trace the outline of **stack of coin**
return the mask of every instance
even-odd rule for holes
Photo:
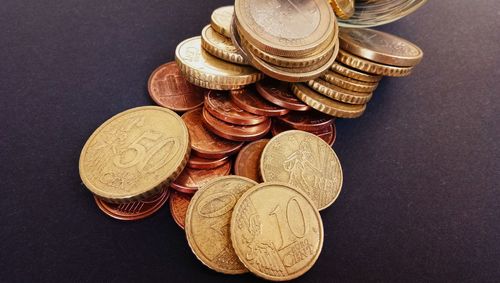
[[[232,40],[234,44],[253,66],[269,76],[283,81],[296,82],[306,81],[318,77],[332,65],[339,50],[338,37],[338,25],[333,11],[327,1],[321,0],[310,0],[295,2],[285,1],[278,3],[270,1],[235,0],[234,15],[230,31]]]
[[[317,110],[330,115],[343,118],[356,118],[363,114],[369,101],[383,76],[389,76],[400,77],[409,75],[413,69],[421,60],[423,56],[422,50],[415,45],[399,37],[386,33],[370,29],[363,29],[341,28],[339,35],[341,49],[335,62],[330,69],[319,78],[309,81],[305,84],[293,84],[292,89],[296,96],[308,105]]]
[[[337,17],[343,20],[349,19],[354,14],[355,10],[355,0],[329,0],[330,3]]]

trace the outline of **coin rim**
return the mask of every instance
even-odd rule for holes
[[[238,153],[238,154],[234,162],[233,170],[235,174],[236,175],[244,177],[246,177],[239,174],[242,172],[240,172],[238,164],[240,164],[242,156],[242,153],[248,150],[248,149],[256,144],[263,142],[268,143],[270,139],[258,139],[260,140],[253,141],[244,146]],[[260,168],[256,171],[258,171],[259,179],[260,177],[259,181],[262,181],[262,177],[260,175]],[[259,164],[260,162],[260,155],[259,157]]]
[[[338,54],[337,61],[342,63],[353,68],[366,72],[377,75],[397,77],[402,77],[410,75],[414,67],[398,67],[386,65],[381,64],[364,59],[357,56],[346,51],[341,49]]]
[[[201,34],[201,45],[203,49],[212,55],[220,59],[231,63],[243,65],[247,65],[250,63],[241,54],[236,51],[233,52],[222,49],[214,43],[212,37],[208,35],[209,30],[213,30],[211,32],[223,38],[225,37],[213,29],[213,27],[209,24],[204,27]],[[232,43],[229,37],[227,40]],[[236,47],[232,46],[237,50]]]
[[[183,230],[184,230],[184,226],[180,224],[178,217],[174,216],[177,215],[177,214],[173,212],[173,208],[172,202],[173,204],[174,195],[178,194],[182,194],[193,197],[191,196],[193,195],[182,193],[172,188],[170,188],[171,192],[171,195],[169,199],[169,209],[172,217],[175,223]]]
[[[255,125],[265,122],[269,118],[263,115],[258,115],[247,111],[238,106],[232,99],[230,93],[227,93],[228,98],[234,106],[236,108],[238,108],[247,113],[256,117],[246,119],[241,117],[237,117],[225,115],[223,113],[219,113],[216,106],[212,105],[209,98],[211,91],[209,91],[205,97],[205,104],[204,108],[214,116],[219,119],[232,124],[248,126]]]

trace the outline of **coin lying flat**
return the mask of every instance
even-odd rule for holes
[[[169,203],[171,214],[173,218],[176,223],[180,228],[184,229],[185,225],[185,219],[189,203],[192,197],[193,196],[189,194],[185,194],[172,190],[170,198]]]
[[[176,113],[166,108],[154,106],[145,106],[130,109],[114,116],[101,125],[90,137],[82,149],[79,162],[79,170],[82,181],[89,190],[100,198],[113,203],[125,203],[136,200],[143,200],[161,192],[163,185],[167,185],[179,175],[186,164],[190,152],[188,131],[184,123]]]
[[[335,141],[336,137],[336,129],[334,124],[330,123],[323,129],[306,131],[313,134],[319,137],[325,141],[328,145],[332,146]],[[286,131],[295,130],[291,126],[284,123],[279,120],[274,120],[272,125],[271,132],[273,136],[279,135],[280,134]]]
[[[327,71],[322,75],[322,79],[341,88],[357,92],[372,93],[378,87],[378,83],[364,82],[360,81],[338,74],[335,72]]]
[[[362,58],[382,64],[403,67],[411,67],[416,65],[423,59],[423,51],[416,45],[404,39],[394,35],[372,29],[342,28],[339,34],[341,48],[350,53],[358,56]]]
[[[335,100],[351,104],[365,104],[372,98],[372,93],[361,92],[357,92],[345,89],[329,83],[321,79],[316,79],[308,82],[307,84],[313,89],[319,93]]]
[[[262,154],[260,168],[262,177],[265,182],[282,182],[287,183],[301,190],[312,199],[315,205],[320,211],[330,206],[335,201],[339,194],[342,186],[343,177],[340,162],[336,154],[330,146],[325,141],[313,134],[307,132],[295,130],[291,130],[282,133],[272,138],[266,146]]]
[[[223,165],[227,162],[228,162],[228,156],[220,158],[214,159],[209,159],[200,157],[195,155],[191,155],[188,161],[187,165],[189,168],[198,169],[213,169]]]
[[[336,15],[340,18],[346,20],[344,19],[348,19],[354,14],[355,8],[355,1],[353,0],[329,0],[332,7]]]
[[[187,211],[185,231],[189,245],[198,259],[208,267],[219,272],[229,274],[240,274],[248,271],[237,257],[231,244],[229,228],[233,208],[240,196],[250,188],[257,184],[257,183],[249,179],[238,176],[228,176],[226,177],[218,178],[204,185],[192,198]]]
[[[234,173],[237,175],[249,178],[257,182],[263,181],[260,175],[260,171],[259,166],[261,154],[265,146],[269,140],[267,139],[261,139],[250,143],[243,147],[238,154],[234,164]]]
[[[208,52],[214,56],[218,58],[232,63],[241,64],[248,64],[248,61],[241,55],[236,47],[232,43],[230,38],[224,36],[218,33],[208,24],[202,31],[202,47]]]
[[[382,78],[382,76],[375,75],[364,73],[360,71],[353,69],[339,63],[340,62],[335,62],[330,69],[337,73],[347,77],[361,81],[367,82],[371,82],[375,83],[380,81]]]
[[[215,178],[223,176],[229,175],[231,168],[231,162],[227,161],[227,162],[220,166],[215,168],[209,169],[195,169],[187,167],[184,169],[179,177],[171,183],[171,187],[176,190],[182,193],[192,194],[196,193],[198,189],[206,183]]]
[[[279,116],[284,115],[289,112],[289,110],[278,106],[269,102],[262,97],[257,91],[254,87],[249,87],[242,89],[238,90],[234,90],[230,92],[232,101],[239,107],[246,111],[257,115],[270,116]]]
[[[336,60],[342,63],[353,68],[366,72],[378,75],[387,76],[398,77],[402,77],[410,75],[414,67],[398,67],[381,64],[364,59],[340,49]]]
[[[314,110],[304,112],[291,112],[286,115],[278,117],[277,118],[279,121],[290,126],[291,127],[298,130],[309,131],[320,131],[328,129],[331,123],[332,125],[333,117]]]
[[[278,183],[264,183],[251,188],[241,196],[233,210],[230,227],[231,240],[234,250],[241,261],[252,273],[267,280],[280,281],[290,280],[299,277],[310,269],[317,260],[322,249],[324,234],[322,220],[312,201],[301,191],[286,184]]]
[[[269,78],[266,78],[256,83],[256,89],[263,98],[270,102],[274,104],[290,110],[301,111],[306,111],[311,108],[295,97],[295,95],[290,91],[289,83]]]
[[[232,6],[226,6],[215,9],[212,13],[211,18],[211,25],[213,29],[224,36],[229,38],[230,36],[230,28],[231,22],[234,12],[234,6],[230,5]]]

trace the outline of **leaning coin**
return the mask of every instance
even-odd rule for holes
[[[234,173],[237,175],[249,178],[257,182],[262,182],[262,179],[260,175],[260,168],[259,170],[260,162],[260,158],[263,150],[269,139],[261,139],[250,143],[243,147],[238,154],[234,164]]]
[[[230,5],[232,6],[224,6],[216,9],[212,12],[211,19],[211,25],[214,30],[228,38],[230,37],[230,28],[231,22],[234,12],[234,6]]]
[[[176,190],[182,193],[193,194],[202,186],[206,183],[213,179],[218,177],[223,176],[229,175],[231,168],[231,162],[226,162],[226,163],[218,167],[211,169],[194,169],[187,167],[183,170],[182,174],[173,182],[171,183],[171,187]]]
[[[188,243],[196,257],[204,264],[208,267],[216,271],[227,274],[239,274],[249,272],[237,257],[231,244],[229,229],[233,208],[240,196],[250,188],[258,183],[243,177],[233,175],[215,179],[203,186],[192,198],[187,211],[185,229]]]
[[[377,75],[397,77],[402,77],[410,75],[414,67],[398,67],[387,65],[381,64],[367,60],[345,51],[344,50],[340,50],[337,57],[337,61],[341,62],[343,64],[362,71]]]
[[[170,198],[169,203],[171,214],[173,218],[176,223],[180,228],[184,229],[185,225],[185,219],[189,203],[193,195],[181,193],[174,190],[172,190]]]
[[[348,19],[354,14],[355,8],[355,1],[353,0],[329,0],[332,7],[336,15],[341,19]]]
[[[233,44],[230,38],[225,37],[217,32],[208,24],[202,31],[202,47],[208,52],[214,56],[225,61],[238,64],[243,64],[245,65],[249,63],[239,52],[237,48]]]
[[[114,203],[125,203],[146,199],[161,192],[163,186],[167,185],[179,175],[186,164],[190,152],[188,131],[182,119],[174,112],[166,108],[155,106],[144,106],[127,110],[112,117],[99,127],[90,137],[84,146],[80,155],[79,166],[80,177],[87,188],[101,199]]]
[[[285,182],[301,190],[310,197],[318,209],[322,210],[330,206],[337,198],[341,190],[343,179],[341,164],[336,154],[330,146],[325,141],[313,134],[307,132],[295,130],[291,130],[282,133],[272,138],[264,149],[261,159],[260,168],[262,177],[265,182]]]
[[[260,184],[251,188],[241,196],[233,210],[230,226],[231,241],[237,256],[246,267],[254,274],[267,280],[280,281],[290,280],[301,276],[314,265],[322,250],[324,235],[322,220],[313,202],[301,191],[286,184],[273,182]]]

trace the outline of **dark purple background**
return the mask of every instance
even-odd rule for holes
[[[202,280],[209,282],[255,281],[253,275],[225,276],[211,271],[198,262],[186,243],[184,233],[174,224],[167,205],[152,217],[139,222],[127,223],[111,219],[98,210],[91,195],[82,185],[78,173],[78,160],[81,148],[93,130],[112,115],[132,107],[152,104],[146,89],[147,76],[159,65],[173,59],[176,44],[186,38],[197,35],[208,22],[212,9],[232,1],[96,1],[2,0],[0,7],[0,185],[0,281],[152,281],[161,282]],[[382,28],[417,43],[425,52],[424,60],[409,78],[384,80],[362,119],[338,121],[338,138],[334,147],[341,160],[344,171],[344,185],[340,197],[332,207],[322,213],[325,230],[324,249],[315,266],[299,280],[306,282],[438,282],[491,282],[500,279],[499,108],[500,70],[500,1],[432,1],[412,16]]]

